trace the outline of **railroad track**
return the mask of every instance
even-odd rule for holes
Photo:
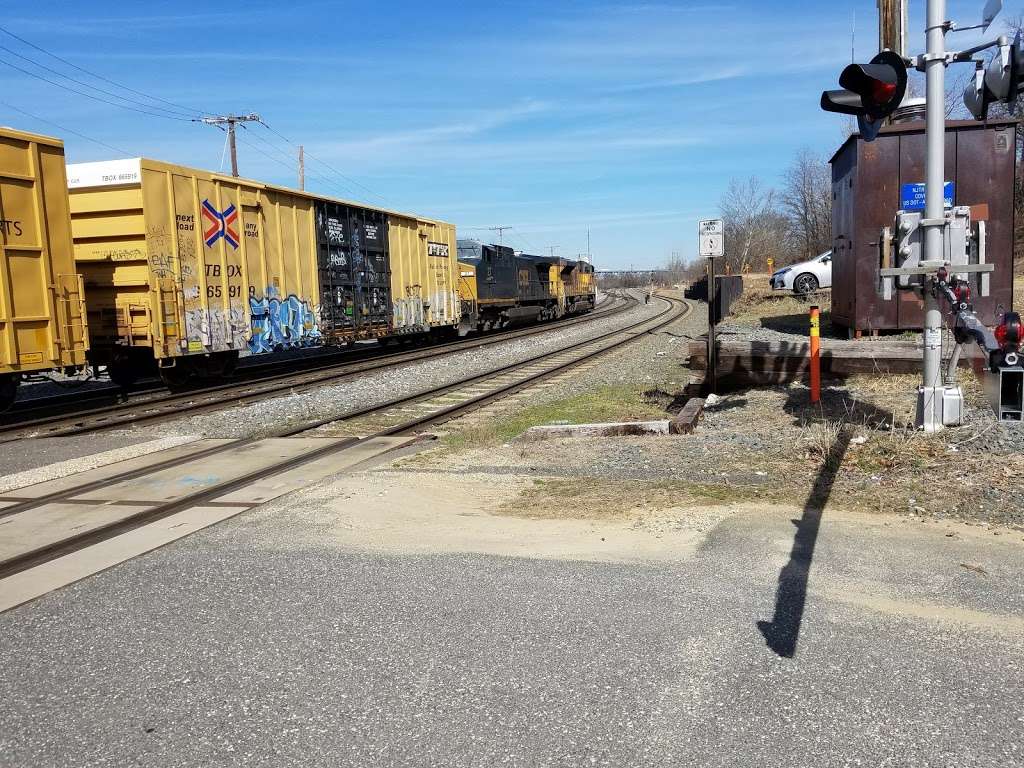
[[[334,360],[297,371],[282,372],[244,382],[229,382],[178,394],[162,393],[134,398],[129,401],[80,411],[72,414],[61,413],[0,426],[0,444],[30,437],[51,437],[76,435],[124,426],[161,421],[194,415],[231,406],[243,405],[278,394],[298,392],[370,371],[417,362],[430,357],[457,352],[542,333],[620,314],[637,305],[637,299],[629,295],[615,299],[608,308],[553,323],[548,323],[406,351],[380,353],[376,350],[353,360],[350,352],[340,363]]]
[[[416,435],[423,429],[444,422],[525,389],[670,324],[693,310],[690,303],[669,297],[658,297],[666,306],[656,316],[552,352],[498,368],[455,384],[444,385],[328,419],[311,421],[282,430],[270,438],[207,441],[197,449],[186,445],[155,461],[129,461],[127,469],[103,468],[86,473],[100,476],[89,479],[62,478],[0,494],[0,525],[14,543],[0,553],[0,579],[21,578],[20,587],[38,596],[40,588],[28,570],[191,510],[231,508],[226,517],[274,499],[275,488],[284,487],[277,495],[295,489],[282,480],[290,473],[352,453],[356,464],[371,443],[403,435]],[[77,504],[112,518],[86,528],[66,521]],[[195,486],[169,482],[167,478],[183,471],[191,482],[211,460],[218,460],[226,477],[200,477]],[[237,502],[238,494],[257,485],[267,490],[252,502]],[[3,597],[5,582],[0,581],[0,611],[19,603]],[[40,537],[39,530],[46,520],[55,520],[53,530]],[[303,448],[299,452],[282,448],[282,437]],[[62,568],[64,574],[76,572],[73,563]],[[146,500],[132,497],[148,491],[153,495]]]
[[[94,411],[123,408],[128,403],[140,404],[170,398],[176,395],[197,395],[259,381],[269,381],[306,372],[311,373],[329,369],[334,366],[390,354],[377,345],[360,345],[350,348],[340,348],[330,351],[326,348],[310,348],[289,359],[277,357],[269,362],[241,363],[229,382],[191,388],[185,392],[168,394],[165,384],[157,379],[141,382],[132,386],[129,393],[109,382],[99,388],[85,389],[75,381],[64,384],[67,391],[59,394],[25,398],[17,401],[11,409],[0,414],[0,434],[23,426],[44,424],[84,412],[88,403],[97,405]],[[620,307],[623,296],[608,292],[595,311],[583,316],[574,316],[505,332],[538,333],[558,327],[604,316]],[[465,344],[480,338],[475,336],[448,343],[452,345]],[[444,349],[445,345],[433,344],[431,349]],[[503,338],[490,334],[496,340]]]

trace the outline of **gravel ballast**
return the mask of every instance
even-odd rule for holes
[[[353,377],[334,385],[327,384],[314,391],[297,392],[256,404],[193,416],[151,427],[163,434],[194,434],[209,437],[234,438],[262,436],[283,428],[313,420],[341,417],[349,412],[447,384],[454,384],[498,368],[561,349],[654,316],[665,308],[664,302],[656,301],[648,305],[641,304],[621,314],[565,328],[555,328],[550,332],[497,343],[486,347],[438,356],[394,369],[388,368]]]
[[[174,447],[198,440],[198,435],[170,435],[105,449],[100,447],[108,442],[99,436],[84,436],[77,438],[50,438],[18,441],[18,450],[8,447],[5,452],[3,471],[18,470],[0,477],[0,491],[6,491],[70,475]],[[70,458],[56,458],[70,453]]]

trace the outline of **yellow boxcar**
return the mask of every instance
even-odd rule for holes
[[[391,283],[394,312],[392,332],[398,334],[420,333],[438,329],[458,327],[461,317],[458,285],[459,279],[455,227],[450,224],[390,213],[389,220]]]
[[[170,385],[195,374],[217,375],[228,371],[239,357],[287,348],[342,343],[400,333],[425,332],[459,323],[453,226],[286,188],[145,159],[69,165],[68,175],[76,259],[84,276],[94,358],[109,366],[112,377],[126,384],[155,360]]]
[[[0,410],[12,404],[19,380],[24,374],[53,369],[75,370],[86,364],[87,338],[83,303],[82,282],[76,271],[73,256],[66,182],[63,143],[58,139],[2,128],[0,132]]]

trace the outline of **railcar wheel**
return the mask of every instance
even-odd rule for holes
[[[223,377],[230,377],[236,370],[239,359],[239,351],[228,351],[221,353],[217,353],[219,357],[219,375]]]
[[[136,383],[139,377],[138,369],[129,358],[119,356],[112,359],[106,366],[107,374],[112,382],[123,389],[128,389]]]
[[[187,365],[179,361],[177,365],[170,367],[161,367],[159,371],[161,380],[170,391],[174,392],[183,390],[187,388],[191,379],[192,373]]]
[[[5,411],[12,406],[17,396],[17,391],[19,384],[19,378],[14,374],[0,374],[0,412]]]

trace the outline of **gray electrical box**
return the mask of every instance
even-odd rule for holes
[[[1021,366],[1001,367],[997,372],[988,371],[985,375],[985,388],[986,394],[995,413],[998,421],[1019,422],[1024,421],[1024,370]]]

